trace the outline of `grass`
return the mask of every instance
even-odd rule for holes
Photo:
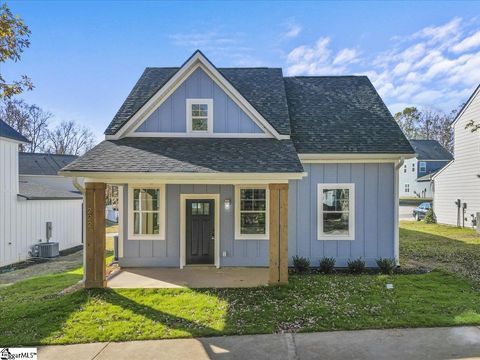
[[[271,333],[289,331],[303,332],[350,329],[468,325],[480,325],[480,311],[479,292],[473,277],[465,272],[470,260],[478,255],[466,253],[478,251],[479,240],[471,231],[420,223],[402,223],[401,236],[402,262],[425,262],[429,265],[441,269],[422,274],[402,275],[301,275],[291,276],[290,283],[286,286],[239,289],[126,289],[80,290],[64,295],[58,295],[59,291],[81,279],[81,269],[53,275],[37,277],[0,289],[0,346],[81,343],[100,341],[119,341],[241,334]],[[452,273],[452,265],[448,263],[457,261],[460,275]],[[394,290],[386,290],[386,283],[394,284]],[[478,261],[472,267],[480,266]]]
[[[401,264],[408,266],[416,266],[421,265],[431,269],[440,269],[449,272],[459,274],[473,281],[473,283],[480,285],[480,237],[474,230],[466,228],[459,228],[450,226],[435,224],[426,224],[422,222],[405,221],[401,222],[400,233],[401,240],[400,244]]]

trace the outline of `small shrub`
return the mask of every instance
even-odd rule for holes
[[[425,223],[428,224],[436,224],[437,222],[436,216],[432,208],[430,208],[425,215],[424,220]]]
[[[358,259],[352,260],[348,260],[347,265],[350,273],[354,274],[358,274],[362,273],[365,269],[365,261],[360,258]]]
[[[320,261],[320,272],[327,274],[331,273],[333,270],[335,266],[335,262],[336,262],[335,258],[333,258],[323,257]]]
[[[389,258],[380,258],[376,260],[377,265],[382,273],[385,274],[389,275],[393,273],[393,272],[396,267],[396,263],[395,259]]]
[[[310,266],[310,260],[304,257],[294,256],[293,259],[293,265],[296,271],[296,272],[301,273],[307,272],[309,270]]]

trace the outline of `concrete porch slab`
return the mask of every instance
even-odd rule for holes
[[[195,266],[182,269],[176,268],[124,268],[107,281],[107,286],[111,288],[227,288],[250,287],[264,286],[268,284],[269,272],[269,268],[255,268],[237,267],[227,268],[203,267]]]

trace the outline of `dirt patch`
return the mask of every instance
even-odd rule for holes
[[[0,274],[0,287],[7,286],[31,277],[59,273],[75,269],[81,267],[83,262],[83,251],[77,251],[75,253],[63,256],[37,264],[31,265],[27,267]]]

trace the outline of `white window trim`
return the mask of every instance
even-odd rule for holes
[[[317,186],[317,240],[355,240],[355,183],[319,183]],[[349,189],[349,235],[327,235],[323,233],[323,189]]]
[[[235,190],[235,240],[269,240],[269,211],[270,213],[269,204],[269,191],[268,186],[264,185],[235,185]],[[240,189],[266,189],[266,199],[265,222],[266,220],[265,229],[265,234],[241,234],[240,207],[241,202],[240,197]]]
[[[128,187],[128,240],[165,240],[165,221],[166,223],[165,200],[166,196],[165,191],[165,184],[137,184],[133,185],[129,184]],[[160,189],[160,221],[159,234],[152,234],[148,235],[140,234],[134,234],[133,230],[134,226],[133,205],[134,189]]]
[[[188,133],[201,134],[209,134],[213,133],[213,99],[201,99],[187,98],[186,103],[187,127],[186,128]],[[208,106],[207,125],[207,131],[196,131],[192,130],[192,104],[205,104]]]

